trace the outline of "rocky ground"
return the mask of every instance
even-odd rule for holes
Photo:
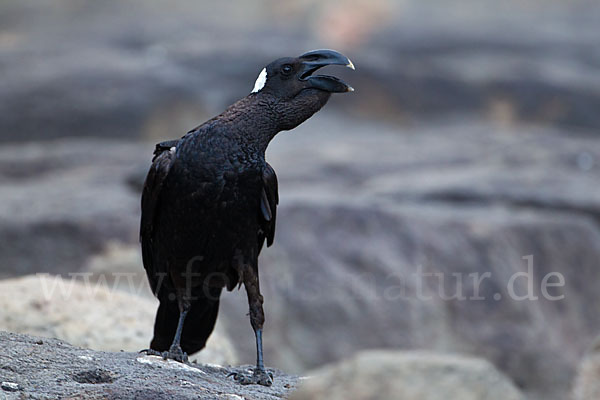
[[[288,375],[278,370],[273,370],[275,379],[273,386],[267,388],[258,385],[242,386],[226,376],[231,372],[245,367],[233,369],[212,365],[195,364],[187,365],[172,361],[165,361],[159,357],[126,352],[110,353],[78,348],[59,340],[0,332],[0,346],[3,350],[0,359],[1,398],[9,400],[25,398],[32,399],[174,399],[236,400],[241,399],[272,400],[285,398],[297,384],[298,377]]]
[[[525,396],[501,373],[487,361],[472,357],[427,352],[375,351],[362,352],[353,357],[309,372],[306,377],[293,376],[275,369],[270,369],[274,376],[274,384],[269,388],[255,385],[241,386],[227,376],[232,371],[248,370],[251,366],[224,367],[213,364],[183,364],[158,357],[129,352],[105,352],[75,347],[61,340],[4,332],[0,332],[0,399],[121,399],[125,398],[170,399],[270,400],[289,398],[293,400],[332,399],[360,400],[398,398],[409,400],[440,400],[451,398],[470,400],[524,400]],[[598,364],[597,349],[593,348],[580,369],[573,395],[574,400],[594,400],[598,392]]]
[[[109,353],[75,347],[60,340],[0,332],[0,347],[4,349],[0,357],[0,399],[113,399],[136,398],[151,399],[270,400],[288,398],[297,400],[320,399],[338,399],[361,400],[390,398],[439,400],[451,397],[467,400],[522,400],[523,396],[514,385],[486,361],[468,357],[410,352],[373,351],[361,353],[354,358],[310,372],[308,379],[288,375],[278,370],[271,370],[274,376],[274,384],[270,387],[255,385],[243,386],[236,383],[227,375],[232,371],[247,370],[251,366],[223,367],[212,364],[184,364],[156,357],[127,352]],[[301,389],[294,392],[299,384]]]

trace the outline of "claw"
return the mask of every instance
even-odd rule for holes
[[[144,349],[139,351],[139,353],[145,353],[146,355],[150,355],[162,357],[165,360],[171,359],[183,363],[188,363],[188,357],[187,353],[183,352],[180,347],[178,348],[172,348],[168,351],[161,352],[153,349]]]
[[[237,382],[243,385],[253,384],[257,384],[265,386],[271,386],[273,382],[273,373],[269,372],[257,368],[256,367],[251,375],[246,373],[238,372],[232,372],[227,375],[227,377],[232,377]]]
[[[164,354],[160,352],[149,348],[148,349],[144,349],[139,351],[139,354],[144,353],[147,355],[161,356]]]

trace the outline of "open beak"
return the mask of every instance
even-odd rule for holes
[[[354,66],[348,58],[340,53],[333,50],[315,50],[310,52],[306,53],[299,57],[302,63],[302,68],[299,79],[308,83],[309,87],[333,93],[354,92],[353,88],[338,78],[332,76],[322,75],[311,75],[320,68],[330,65],[342,65],[355,70]]]

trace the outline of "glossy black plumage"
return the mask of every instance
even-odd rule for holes
[[[192,353],[203,348],[215,324],[222,289],[244,284],[248,296],[251,324],[257,335],[258,359],[257,371],[263,374],[256,381],[239,379],[243,383],[271,384],[262,364],[262,328],[264,317],[258,279],[258,256],[265,242],[270,246],[274,239],[278,199],[278,186],[275,171],[265,160],[265,151],[271,139],[280,131],[294,128],[319,110],[329,99],[331,92],[349,91],[348,86],[334,77],[310,76],[318,67],[334,63],[352,65],[345,57],[333,51],[308,52],[306,57],[279,59],[265,68],[267,79],[262,89],[238,101],[221,114],[189,132],[180,139],[159,143],[156,147],[152,164],[147,176],[142,195],[142,213],[140,235],[144,265],[153,293],[161,300],[156,318],[151,350]],[[183,327],[178,338],[176,333],[178,325]]]

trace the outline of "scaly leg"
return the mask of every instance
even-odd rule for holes
[[[165,360],[170,359],[184,363],[188,361],[188,356],[182,349],[180,344],[182,332],[186,316],[190,307],[190,302],[184,299],[182,294],[178,292],[178,301],[180,310],[178,323],[172,343],[168,351],[161,352],[153,349],[147,349],[140,351],[150,355],[162,356]]]
[[[253,371],[252,375],[239,372],[235,372],[230,374],[233,378],[241,384],[259,384],[265,386],[271,386],[273,378],[271,374],[267,372],[264,366],[262,342],[262,329],[264,322],[263,299],[259,289],[258,275],[255,269],[249,267],[244,274],[244,285],[247,293],[249,306],[251,324],[255,334],[256,339],[257,357],[257,364]]]

